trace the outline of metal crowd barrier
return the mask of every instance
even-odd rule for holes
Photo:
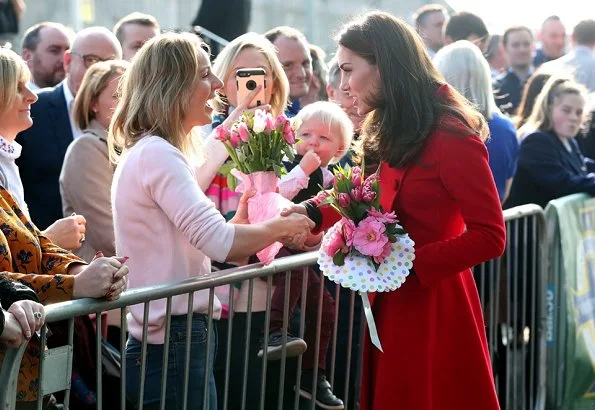
[[[546,317],[546,282],[548,258],[545,217],[543,209],[536,205],[525,205],[503,211],[507,232],[507,243],[504,256],[485,263],[475,268],[474,273],[483,309],[487,332],[489,350],[500,404],[503,410],[541,410],[545,409]]]
[[[172,296],[188,294],[188,307],[193,304],[193,292],[209,289],[209,306],[207,341],[207,367],[215,326],[222,326],[212,318],[215,287],[229,286],[229,312],[224,333],[219,330],[216,361],[222,374],[217,381],[218,409],[315,409],[315,400],[305,401],[299,394],[302,366],[302,356],[292,360],[287,359],[285,345],[279,362],[267,361],[266,352],[262,358],[256,358],[250,340],[256,324],[262,323],[262,337],[268,340],[274,274],[285,272],[285,285],[283,326],[285,342],[289,326],[303,339],[306,328],[306,278],[308,267],[316,263],[317,253],[311,252],[278,259],[268,266],[254,265],[212,273],[199,278],[126,291],[118,301],[109,302],[85,299],[46,306],[46,319],[49,324],[64,320],[68,320],[68,345],[46,349],[47,337],[45,329],[41,332],[41,357],[37,408],[42,409],[42,397],[62,391],[64,408],[68,410],[71,399],[71,376],[73,361],[74,317],[95,313],[96,334],[95,343],[97,352],[101,352],[102,340],[102,312],[120,308],[121,335],[119,346],[122,353],[127,345],[125,307],[144,303],[144,315],[146,323],[151,300],[167,299],[165,334],[170,334]],[[498,392],[503,409],[540,410],[544,408],[545,364],[545,282],[543,275],[547,261],[543,210],[534,204],[504,211],[508,235],[506,252],[503,257],[483,264],[474,269],[485,317],[488,342]],[[346,409],[357,409],[361,374],[361,347],[365,333],[358,296],[327,281],[321,281],[317,291],[318,308],[315,321],[316,343],[307,349],[315,349],[314,363],[317,363],[322,319],[322,305],[324,286],[335,299],[334,320],[328,353],[326,374],[335,394],[343,399]],[[0,402],[5,410],[14,410],[19,368],[26,346],[15,349],[8,349],[0,370]],[[296,315],[289,316],[290,271],[302,270],[302,295]],[[96,394],[96,408],[101,409],[112,398],[102,395],[102,354],[96,354],[97,377]],[[266,309],[262,312],[253,312],[255,282],[266,280]],[[234,312],[234,294],[239,281],[248,287],[247,312]],[[144,326],[141,353],[141,380],[138,396],[143,397],[147,351],[147,326]],[[168,356],[164,353],[160,408],[165,409],[166,376]],[[122,356],[119,385],[120,393],[126,392],[126,362]],[[185,398],[188,392],[190,336],[186,340]],[[248,369],[260,368],[260,381],[248,377]],[[120,394],[119,408],[128,409],[125,394]],[[188,315],[185,329],[190,330],[192,316]],[[243,351],[233,350],[237,343],[244,343]],[[207,409],[209,397],[204,394],[203,408]],[[164,352],[168,352],[169,341],[166,337]],[[318,370],[314,367],[314,380]]]

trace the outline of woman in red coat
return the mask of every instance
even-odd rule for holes
[[[416,255],[412,274],[398,291],[372,295],[372,308],[384,354],[365,338],[361,408],[367,410],[498,410],[499,406],[494,386],[481,307],[471,267],[501,255],[505,246],[505,228],[499,199],[490,170],[484,141],[487,135],[486,122],[457,91],[448,86],[434,67],[418,35],[404,22],[386,13],[372,12],[346,25],[337,37],[339,48],[337,55],[342,72],[341,88],[353,97],[359,114],[368,114],[364,126],[362,146],[366,164],[380,165],[381,203],[384,209],[393,209],[416,244]],[[317,208],[307,203],[293,207],[294,212],[307,212],[324,230],[338,219],[330,207]]]

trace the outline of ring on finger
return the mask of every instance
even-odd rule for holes
[[[37,311],[33,313],[33,316],[37,319],[42,319],[43,316],[41,312]]]

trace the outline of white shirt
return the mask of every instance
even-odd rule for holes
[[[69,115],[69,120],[72,132],[73,139],[79,138],[83,134],[81,130],[77,127],[74,121],[73,116],[74,96],[68,85],[68,83],[65,79],[63,82],[63,87],[65,99]]]
[[[29,211],[24,199],[24,190],[18,167],[15,162],[16,159],[20,157],[22,147],[17,142],[13,141],[12,142],[0,136],[0,184],[9,192],[25,215],[29,218]]]

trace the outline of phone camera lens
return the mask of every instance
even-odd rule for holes
[[[257,85],[255,81],[254,80],[250,80],[246,82],[246,88],[249,90],[253,90],[255,89]]]

